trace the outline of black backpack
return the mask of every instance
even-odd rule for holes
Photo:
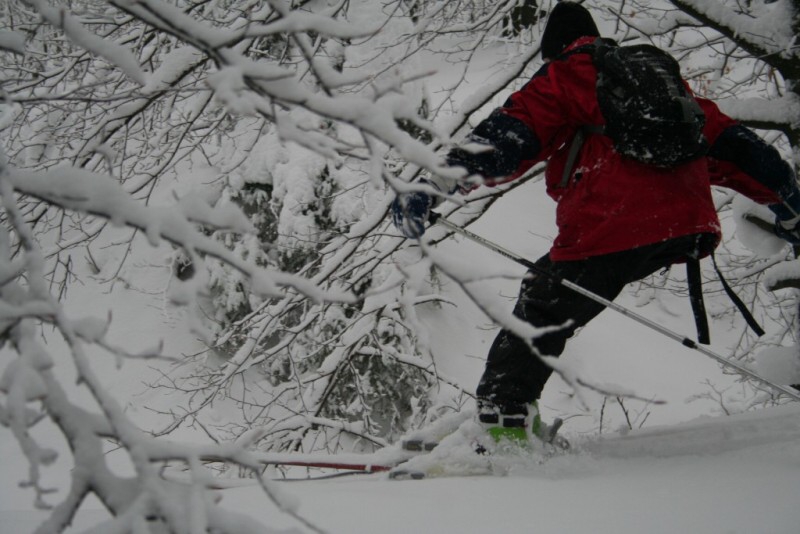
[[[700,158],[706,154],[708,146],[703,134],[705,116],[700,106],[687,90],[681,77],[679,64],[671,55],[651,45],[619,46],[611,39],[596,39],[593,43],[575,49],[572,53],[587,52],[591,54],[597,73],[597,97],[601,112],[605,120],[605,126],[586,125],[580,129],[573,142],[565,169],[563,185],[565,186],[586,134],[599,134],[610,136],[617,153],[646,164],[668,168]]]

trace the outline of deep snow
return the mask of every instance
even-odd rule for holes
[[[579,333],[563,356],[595,379],[667,401],[663,407],[627,401],[636,430],[616,438],[625,421],[618,404],[610,403],[605,408],[603,436],[598,440],[600,396],[586,392],[591,409],[582,411],[573,393],[556,378],[548,385],[542,403],[547,417],[566,416],[564,432],[577,445],[574,452],[544,463],[515,461],[506,475],[433,479],[421,481],[389,481],[384,473],[320,481],[280,482],[279,491],[298,501],[301,515],[331,533],[416,532],[589,532],[622,534],[691,532],[714,533],[797,533],[800,520],[800,405],[771,408],[725,417],[713,399],[702,397],[711,391],[706,381],[720,389],[738,387],[733,377],[721,373],[717,363],[609,310]],[[168,257],[168,250],[155,249],[128,269],[137,286],[117,285],[110,294],[92,293],[90,286],[74,289],[73,302],[91,302],[96,309],[115,308],[113,335],[118,342],[146,346],[163,337],[167,353],[188,352],[193,342],[181,313],[169,308],[161,294],[163,277],[151,268]],[[458,306],[446,314],[425,314],[440,372],[472,388],[480,373],[482,360],[495,331],[451,286],[449,290]],[[474,230],[533,259],[547,249],[551,209],[539,183],[532,183],[501,203]],[[33,510],[31,493],[16,486],[26,470],[8,431],[0,432],[3,475],[0,479],[0,533],[29,533],[44,519],[45,512]],[[99,358],[106,384],[128,402],[129,414],[144,425],[153,417],[142,407],[154,394],[143,387],[151,364],[128,362],[120,369]],[[258,488],[247,486],[221,491],[223,502],[233,509],[251,514],[268,526],[303,530],[293,519],[280,513]],[[687,298],[665,296],[636,310],[680,332],[693,333]],[[514,264],[456,238],[439,246],[449,253],[507,271]],[[45,471],[46,480],[60,490],[49,499],[55,503],[64,494],[68,464],[66,458]],[[106,516],[97,502],[85,505],[75,524],[75,531],[83,531]],[[512,301],[519,280],[498,279],[483,282]],[[716,324],[712,329],[713,347],[724,353],[727,338],[736,337]],[[535,214],[537,237],[523,225],[508,224],[521,213]],[[618,302],[636,307],[637,299],[628,293]],[[37,436],[56,435],[49,429],[36,427]]]
[[[518,462],[508,475],[429,479],[420,481],[388,481],[384,473],[331,480],[281,483],[280,490],[300,500],[299,513],[330,533],[487,532],[600,533],[751,533],[788,534],[797,532],[797,496],[800,491],[800,406],[785,406],[748,414],[643,430],[577,445],[575,451],[547,460],[544,464]],[[294,528],[298,525],[275,509],[256,488],[251,486],[222,491],[224,502],[232,509],[251,514],[272,527]],[[30,532],[41,512],[2,512],[2,533]],[[104,512],[88,509],[76,521],[75,527],[88,527],[104,517]]]

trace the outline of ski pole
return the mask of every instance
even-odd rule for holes
[[[449,229],[526,267],[532,271],[547,277],[559,284],[625,316],[630,318],[651,329],[679,342],[685,346],[700,352],[712,358],[723,365],[729,367],[746,376],[794,399],[800,401],[800,392],[788,387],[774,383],[736,362],[732,361],[697,343],[693,340],[669,329],[627,308],[611,301],[586,289],[581,286],[539,267],[532,262],[500,246],[451,222],[436,212],[432,212],[429,219],[432,224],[439,224]]]

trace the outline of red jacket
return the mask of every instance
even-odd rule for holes
[[[761,203],[772,204],[780,201],[776,193],[732,164],[708,157],[671,169],[658,169],[621,156],[613,150],[611,139],[602,135],[588,135],[573,169],[572,175],[566,187],[560,187],[571,140],[581,126],[604,124],[594,89],[597,73],[589,53],[566,54],[545,65],[521,90],[513,93],[499,113],[518,120],[528,128],[536,141],[537,152],[520,161],[515,172],[491,181],[497,184],[518,177],[537,162],[547,160],[546,176],[547,192],[557,203],[558,235],[549,254],[554,261],[568,261],[625,250],[689,234],[704,232],[720,235],[720,225],[712,198],[710,185],[720,185],[735,189]],[[706,116],[705,136],[712,147],[722,131],[736,123],[720,111],[712,101],[698,98]],[[578,39],[565,52],[594,40],[590,37]]]

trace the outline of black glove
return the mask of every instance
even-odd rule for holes
[[[774,230],[775,234],[793,245],[800,245],[800,217],[796,217],[789,220],[784,220],[776,219]]]
[[[408,238],[418,239],[425,233],[425,224],[429,219],[434,200],[432,196],[422,191],[413,191],[415,192],[401,193],[396,197],[391,206],[394,225]],[[425,180],[420,180],[421,184],[433,185]]]

